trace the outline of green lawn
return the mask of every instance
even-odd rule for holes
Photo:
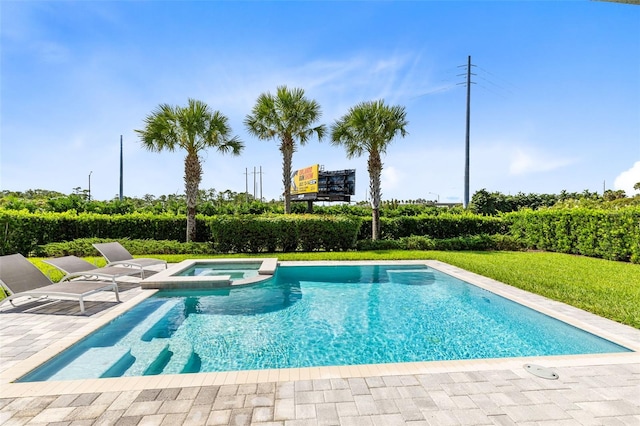
[[[453,252],[431,251],[371,251],[367,252],[289,253],[264,254],[253,257],[275,257],[283,261],[310,260],[400,260],[433,259],[442,261],[505,283],[585,310],[593,313],[640,329],[640,265],[555,253],[535,252]],[[51,267],[43,263],[38,259],[30,259],[54,280],[58,280],[62,277]],[[152,255],[173,263],[195,257],[187,255]],[[249,255],[197,256],[210,258],[221,257],[248,257]],[[103,258],[88,258],[93,263],[104,264]]]

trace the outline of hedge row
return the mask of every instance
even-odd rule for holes
[[[330,251],[354,249],[361,219],[356,217],[336,216],[297,215],[293,216],[276,215],[272,216],[261,215],[257,216],[237,216],[197,217],[197,240],[212,243],[213,250],[223,253],[234,252],[245,252],[306,251],[323,250]],[[21,253],[25,255],[37,252],[39,246],[52,243],[93,238],[112,240],[166,240],[185,242],[186,220],[184,216],[140,214],[120,215],[76,214],[72,212],[58,213],[31,213],[24,211],[0,210],[0,254]]]
[[[617,210],[598,210],[581,208],[567,209],[525,210],[504,215],[506,221],[510,224],[511,234],[518,240],[524,243],[528,248],[597,257],[611,260],[630,261],[634,263],[640,263],[640,207],[628,207]]]
[[[381,235],[383,239],[398,240],[402,238],[413,236],[427,236],[437,239],[446,239],[474,235],[486,234],[491,235],[508,233],[508,229],[501,217],[484,216],[467,213],[459,214],[444,213],[436,215],[404,216],[391,218],[381,217]],[[371,234],[371,220],[370,218],[362,228],[359,239],[370,238]]]
[[[156,255],[163,254],[169,255],[174,254],[192,254],[203,255],[216,253],[212,243],[208,242],[179,242],[171,240],[152,240],[146,239],[142,240],[138,239],[133,240],[127,239],[82,238],[71,241],[59,242],[50,243],[36,247],[31,254],[36,257],[60,257],[70,255],[81,257],[101,257],[101,255],[92,245],[96,243],[105,243],[115,241],[119,242],[133,255],[143,255],[152,254]]]
[[[450,248],[488,244],[494,248],[494,243],[466,238],[472,236],[511,234],[507,248],[512,240],[529,248],[640,263],[640,206],[610,210],[598,210],[582,208],[568,209],[525,210],[507,214],[501,217],[488,217],[470,214],[442,214],[435,216],[411,216],[381,219],[383,241],[398,241],[401,245],[426,249],[430,247],[430,240],[443,240],[438,248],[448,244]],[[206,250],[212,249],[218,252],[256,252],[332,250],[364,249],[371,234],[371,219],[348,216],[288,215],[270,215],[242,216],[229,215],[211,217],[197,216],[198,241],[209,243]],[[28,255],[44,244],[88,238],[144,240],[167,240],[184,242],[186,231],[185,216],[143,214],[111,215],[64,213],[35,213],[0,209],[0,254],[21,253]],[[396,244],[383,242],[371,244]]]
[[[73,211],[62,213],[31,213],[24,211],[0,210],[0,254],[6,254],[19,252],[26,255],[40,245],[52,242],[69,241],[81,238],[95,238],[118,239],[126,238],[185,241],[186,233],[186,218],[170,215],[158,215],[139,213],[123,215],[107,215],[87,213],[78,214]],[[209,228],[200,219],[197,224],[199,231],[207,232]],[[203,241],[208,241],[210,237],[208,233],[197,236]]]
[[[381,240],[396,240],[417,235],[439,239],[443,239],[485,234],[492,235],[509,233],[509,228],[501,217],[486,216],[470,213],[441,213],[437,215],[429,215],[386,217],[380,217]],[[358,235],[358,241],[371,239],[371,217],[365,217],[362,221]]]
[[[274,252],[278,251],[289,252],[299,250],[306,251],[323,250],[330,251],[347,250],[355,248],[356,240],[361,223],[358,217],[332,216],[299,215],[291,216],[278,215],[276,216],[220,216],[211,218],[210,223],[212,238],[216,251],[221,253],[236,252]]]
[[[299,215],[245,215],[225,215],[209,217],[198,215],[197,220],[197,241],[213,243],[220,252],[241,252],[280,251],[345,250],[355,246],[351,239],[352,226],[357,226],[356,240],[369,240],[371,233],[371,219],[348,216],[337,216]],[[83,238],[171,240],[185,242],[186,220],[184,216],[164,214],[139,213],[123,215],[107,215],[69,211],[64,213],[31,213],[27,211],[0,210],[0,255],[18,252],[26,255],[39,246],[53,242],[70,241]],[[386,239],[398,239],[415,235],[436,238],[452,238],[469,235],[506,233],[506,229],[502,219],[470,214],[440,214],[404,217],[382,218],[382,236]]]
[[[357,250],[453,250],[457,251],[472,250],[476,251],[493,250],[504,250],[515,251],[523,249],[522,245],[512,237],[507,235],[476,235],[446,239],[432,239],[428,237],[420,236],[405,237],[399,240],[362,240],[357,242],[356,246]],[[120,239],[118,240],[132,255],[161,254],[169,255],[176,254],[192,254],[205,255],[218,253],[211,242],[192,242],[188,243],[165,240],[138,240]],[[99,257],[100,255],[92,244],[109,242],[114,241],[109,239],[87,238],[66,242],[51,243],[38,247],[32,254],[37,257],[59,257],[69,255],[74,255],[80,257]]]
[[[440,239],[434,239],[424,236],[416,236],[404,237],[398,240],[360,240],[357,244],[357,249],[362,251],[379,250],[432,250],[455,251],[465,251],[470,250],[477,251],[494,250],[517,251],[524,249],[524,245],[511,236],[499,234],[495,235],[482,234],[478,235],[462,236],[452,238]]]

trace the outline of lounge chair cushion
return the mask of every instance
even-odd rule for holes
[[[56,298],[74,298],[79,301],[81,312],[84,313],[84,297],[100,291],[111,290],[115,293],[116,301],[120,302],[117,285],[113,282],[77,280],[54,284],[35,266],[20,254],[0,256],[0,284],[11,293],[0,304],[8,301],[12,303],[13,299],[21,297],[39,297],[44,296]]]
[[[140,274],[140,270],[124,267],[112,266],[98,267],[85,260],[75,256],[71,255],[42,261],[55,267],[67,275],[63,279],[63,281],[77,277],[91,277],[115,279],[121,276],[128,276]]]

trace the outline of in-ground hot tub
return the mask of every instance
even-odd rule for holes
[[[241,285],[254,284],[271,279],[277,268],[277,258],[240,258],[238,259],[189,259],[172,266],[141,281],[141,287],[145,289],[199,289],[229,287]]]

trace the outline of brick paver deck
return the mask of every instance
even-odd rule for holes
[[[76,338],[143,297],[144,291],[134,285],[124,286],[121,294],[124,304],[115,305],[107,295],[99,295],[87,303],[88,316],[73,315],[79,310],[76,301],[61,302],[46,306],[39,303],[4,309],[0,316],[0,425],[44,424],[67,425],[381,425],[640,425],[640,358],[637,352],[619,354],[397,364],[276,370],[256,372],[202,373],[177,376],[163,376],[36,383],[10,383],[12,379],[41,362]],[[637,351],[640,346],[640,331],[436,262],[432,266],[503,294],[625,343]],[[524,363],[535,363],[551,368],[560,376],[557,380],[541,379],[524,370]],[[31,311],[27,308],[41,306]]]

